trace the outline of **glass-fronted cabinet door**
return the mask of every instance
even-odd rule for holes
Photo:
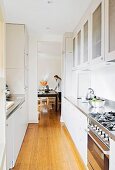
[[[73,68],[79,69],[77,68],[80,66],[81,62],[81,30],[79,30],[76,36],[76,37],[73,38]]]
[[[76,50],[76,38],[74,36],[73,41],[73,60],[72,67],[75,68],[75,62]]]
[[[80,30],[77,35],[77,49],[76,62],[76,66],[79,66],[81,63],[81,30]]]
[[[84,24],[83,29],[84,35],[83,48],[84,46],[83,51],[83,63],[87,63],[88,61],[88,21]]]
[[[110,61],[115,60],[115,0],[106,0],[105,3],[105,57],[106,61]]]
[[[89,46],[90,42],[89,35],[89,23],[90,23],[88,19],[85,19],[85,20],[82,27],[82,65],[83,67],[88,65],[89,63],[90,55],[89,50],[90,52]]]
[[[91,35],[92,39],[92,46],[91,51],[92,49],[92,54],[91,61],[94,62],[99,62],[104,60],[104,0],[95,0],[93,5],[92,8],[91,19],[92,37]]]

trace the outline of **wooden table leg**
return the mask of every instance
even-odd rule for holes
[[[56,113],[57,111],[57,103],[58,93],[56,96]]]

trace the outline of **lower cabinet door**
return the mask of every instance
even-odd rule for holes
[[[13,136],[14,122],[13,124],[14,120],[14,116],[12,115],[7,119],[6,124],[6,162],[7,170],[11,169],[12,167],[13,169]]]
[[[20,150],[21,148],[21,147],[24,137],[26,129],[25,116],[25,111],[24,113],[25,109],[25,103],[24,103],[15,111],[14,116],[14,165],[16,161]]]
[[[21,118],[22,120],[20,113],[20,109],[17,109],[14,114],[14,156],[13,154],[14,160],[14,166],[17,159],[18,154],[20,150],[21,144],[20,128],[21,122]]]

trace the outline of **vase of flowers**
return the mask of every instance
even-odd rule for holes
[[[48,82],[43,80],[41,81],[40,82],[41,87],[42,85],[42,90],[45,91],[45,88],[48,83],[46,83]]]

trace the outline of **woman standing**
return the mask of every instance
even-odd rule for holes
[[[61,78],[57,75],[54,76],[54,77],[56,81],[56,86],[54,90],[58,92],[59,101],[61,101]]]

